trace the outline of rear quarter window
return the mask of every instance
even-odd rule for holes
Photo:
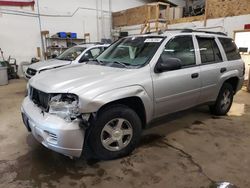
[[[237,60],[241,58],[241,56],[240,55],[237,47],[233,40],[229,38],[219,38],[219,40],[221,43],[223,47],[227,57],[228,61],[235,60]]]

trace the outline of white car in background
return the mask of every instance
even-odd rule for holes
[[[69,65],[71,65],[86,62],[94,59],[102,53],[110,44],[105,44],[90,43],[86,44],[83,44],[72,47],[66,50],[58,56],[56,58],[36,63],[30,65],[25,73],[25,78],[28,79],[44,71],[53,69]]]

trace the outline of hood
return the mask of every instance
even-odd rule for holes
[[[30,65],[29,68],[31,68],[35,70],[40,71],[44,69],[50,69],[58,67],[67,65],[71,64],[71,61],[66,61],[55,59],[50,59],[52,60],[43,61],[36,63]]]
[[[53,70],[47,71],[34,77],[29,81],[30,85],[41,91],[49,93],[74,93],[78,95],[88,94],[93,95],[99,94],[99,93],[111,90],[115,88],[119,88],[127,85],[131,82],[135,83],[135,79],[131,80],[131,74],[136,74],[138,69],[126,69],[118,68],[96,65],[79,64],[77,65],[72,65]]]

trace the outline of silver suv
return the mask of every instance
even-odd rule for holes
[[[216,115],[224,115],[229,111],[235,94],[242,86],[244,74],[244,64],[232,39],[220,33],[203,32],[185,30],[167,32],[157,35],[144,35],[132,36],[118,40],[107,49],[95,60],[82,65],[76,65],[49,71],[34,77],[28,83],[28,95],[24,100],[21,109],[24,123],[38,141],[48,148],[71,157],[79,157],[87,150],[95,157],[101,159],[112,159],[124,156],[132,152],[138,143],[142,131],[149,123],[158,118],[169,114],[203,104],[209,105],[211,112]]]
[[[83,63],[89,60],[90,60],[94,59],[104,51],[110,44],[103,44],[90,43],[86,44],[83,44],[72,47],[66,50],[57,57],[56,58],[36,63],[30,65],[25,73],[25,79],[29,79],[39,73],[49,70],[65,66],[73,64]]]

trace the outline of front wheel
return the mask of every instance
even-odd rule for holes
[[[88,141],[87,143],[90,147],[90,148],[98,159],[107,160],[113,159],[125,156],[132,152],[135,148],[140,138],[142,128],[140,119],[135,111],[125,106],[121,105],[114,105],[114,106],[107,108],[103,110],[97,115],[96,119],[92,121],[88,137]]]
[[[227,83],[224,83],[221,89],[216,101],[214,105],[209,106],[210,108],[211,113],[215,115],[226,115],[230,109],[233,101],[234,93],[233,89],[231,84]]]

